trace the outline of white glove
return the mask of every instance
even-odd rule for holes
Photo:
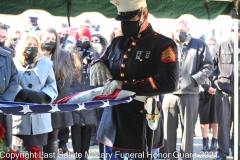
[[[109,95],[114,94],[112,93],[116,90],[114,89],[122,89],[122,81],[114,80],[113,81],[109,80],[104,84],[104,85],[103,89],[101,93],[103,95]]]
[[[91,65],[90,72],[90,86],[102,85],[106,82],[108,78],[111,79],[112,77],[110,72],[109,71],[109,70],[106,65],[102,62],[99,62],[95,63],[92,67]]]

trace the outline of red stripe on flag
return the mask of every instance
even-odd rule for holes
[[[103,95],[96,96],[96,97],[92,99],[94,100],[98,100],[111,99],[115,99],[121,91],[120,89],[116,89],[113,94],[107,96]]]
[[[98,100],[111,99],[115,99],[121,91],[120,89],[116,89],[112,95],[104,96],[106,95],[99,95],[93,98],[92,100]],[[60,104],[67,103],[70,99],[79,94],[85,94],[83,93],[87,91],[82,91],[84,92],[79,92],[68,96],[59,100],[53,102],[52,104]]]

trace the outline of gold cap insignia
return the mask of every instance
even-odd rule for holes
[[[117,0],[116,1],[115,5],[116,4],[118,7],[120,4],[121,3]]]

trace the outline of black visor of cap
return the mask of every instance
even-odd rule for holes
[[[115,19],[115,20],[120,21],[126,21],[131,19],[135,17],[141,10],[142,9],[139,9],[134,11],[128,12],[118,12],[118,15]]]

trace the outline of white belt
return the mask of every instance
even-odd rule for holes
[[[135,98],[134,99],[138,101],[145,102],[148,97],[149,96],[135,96]]]

